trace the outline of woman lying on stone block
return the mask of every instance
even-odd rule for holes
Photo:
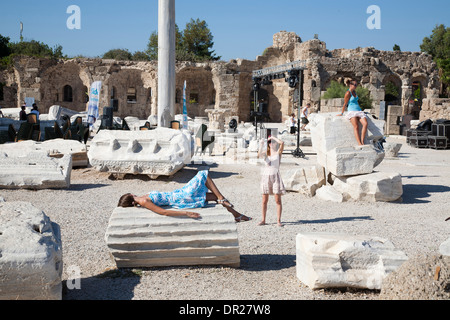
[[[236,222],[247,221],[252,219],[237,212],[234,207],[220,192],[215,184],[209,176],[207,171],[199,171],[197,175],[182,188],[171,192],[152,192],[143,196],[137,196],[129,193],[122,196],[119,201],[118,206],[123,208],[139,206],[150,210],[161,215],[177,217],[178,216],[185,216],[196,219],[201,217],[198,213],[186,211],[175,211],[162,208],[164,206],[170,206],[176,209],[188,209],[203,208],[208,201],[216,201],[216,203],[222,204],[234,217]],[[210,194],[208,190],[212,192]]]

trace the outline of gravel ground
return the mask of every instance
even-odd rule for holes
[[[403,176],[404,194],[402,201],[392,203],[366,203],[350,202],[337,204],[303,196],[296,193],[289,193],[283,197],[283,219],[285,226],[281,228],[276,225],[276,207],[272,197],[269,202],[267,226],[259,226],[261,199],[259,192],[260,167],[253,164],[220,164],[210,166],[211,176],[223,194],[232,201],[238,211],[252,217],[252,221],[237,224],[242,266],[237,269],[218,267],[182,267],[149,269],[117,270],[109,254],[104,238],[109,218],[121,195],[128,192],[143,194],[153,190],[170,191],[182,186],[196,174],[198,165],[190,165],[171,178],[162,178],[153,181],[144,176],[126,176],[124,180],[112,180],[107,173],[100,173],[90,168],[81,168],[72,170],[71,187],[67,190],[2,190],[1,195],[8,201],[28,201],[40,208],[61,227],[64,265],[63,280],[69,279],[72,267],[81,269],[81,289],[64,290],[63,300],[74,300],[287,300],[379,300],[380,292],[365,290],[323,290],[313,291],[299,281],[296,276],[295,237],[299,232],[344,232],[350,234],[366,234],[389,239],[409,256],[437,253],[439,246],[450,236],[450,222],[444,222],[450,215],[449,203],[450,187],[450,150],[412,149],[401,139],[388,139],[404,143],[398,159],[386,159],[376,171],[397,172]],[[316,162],[316,158],[310,147],[303,147],[307,159],[295,159],[290,153],[293,148],[287,148],[282,165],[282,171],[296,166],[313,166]]]

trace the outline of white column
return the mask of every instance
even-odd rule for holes
[[[175,107],[175,26],[175,0],[159,0],[159,9],[158,40],[158,127],[170,127],[170,121],[174,120]]]

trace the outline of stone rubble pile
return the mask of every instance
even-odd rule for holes
[[[385,151],[377,146],[377,141],[384,139],[384,121],[377,120],[368,115],[369,125],[364,146],[357,146],[351,123],[344,117],[338,117],[336,113],[312,114],[310,128],[313,149],[317,152],[317,163],[323,167],[327,176],[326,180],[329,184],[323,184],[316,192],[317,197],[326,201],[341,202],[350,200],[375,202],[379,201],[390,202],[399,200],[403,193],[402,177],[398,173],[384,172],[374,172],[375,168],[383,161],[386,155]],[[388,146],[389,157],[396,157],[402,145],[392,144]],[[289,186],[287,190],[297,191]]]

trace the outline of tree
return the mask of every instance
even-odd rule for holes
[[[110,50],[103,55],[103,59],[125,60],[132,60],[132,54],[126,49],[114,49]]]
[[[322,98],[325,99],[331,99],[340,98],[344,98],[345,94],[348,89],[348,88],[336,81],[332,81],[329,88],[327,89]]]
[[[322,97],[322,99],[327,99],[344,98],[347,91],[348,91],[348,87],[336,81],[332,81],[330,86],[327,90]],[[356,92],[359,98],[359,104],[362,110],[367,109],[371,109],[372,107],[373,100],[370,95],[370,91],[368,89],[361,86],[357,86]]]
[[[206,22],[198,19],[195,20],[191,19],[191,21],[186,24],[186,27],[183,33],[183,46],[187,51],[192,53],[196,56],[198,60],[203,61],[214,60],[218,60],[222,57],[215,57],[214,51],[210,51],[214,44],[213,40],[213,36]]]
[[[399,45],[397,44],[395,44],[393,48],[393,51],[396,51],[401,52],[401,49]]]
[[[31,41],[12,43],[9,44],[11,54],[18,55],[23,55],[39,57],[46,58],[54,58],[56,59],[64,57],[62,51],[62,46],[58,45],[52,49],[46,44],[35,40],[31,40]]]
[[[213,40],[213,36],[205,21],[195,20],[192,19],[186,26],[185,30],[180,31],[178,25],[175,26],[176,30],[176,61],[195,61],[197,62],[214,60],[218,60],[221,58],[214,55],[214,51],[210,51],[214,44]],[[155,30],[150,37],[146,52],[151,60],[158,60],[158,34]]]
[[[150,37],[146,52],[150,59],[151,60],[158,60],[158,33],[155,31],[153,31]],[[178,54],[183,52],[184,51],[183,46],[183,35],[180,31],[178,26],[176,23],[175,28],[176,40],[176,55],[177,55],[176,59],[179,60],[178,58]]]
[[[385,101],[390,102],[398,100],[399,94],[399,88],[392,83],[393,82],[388,82],[385,87]]]
[[[9,42],[10,38],[8,37],[3,37],[0,33],[0,58],[6,57],[10,55],[11,53],[9,46]]]
[[[140,51],[136,51],[132,56],[132,60],[135,61],[149,61],[150,59],[147,53]]]
[[[447,88],[448,93],[450,96],[450,90],[448,89],[450,86],[450,28],[447,28],[442,24],[437,26],[433,29],[432,36],[423,38],[423,42],[420,46],[421,50],[431,55],[439,68],[440,76],[442,82]]]

